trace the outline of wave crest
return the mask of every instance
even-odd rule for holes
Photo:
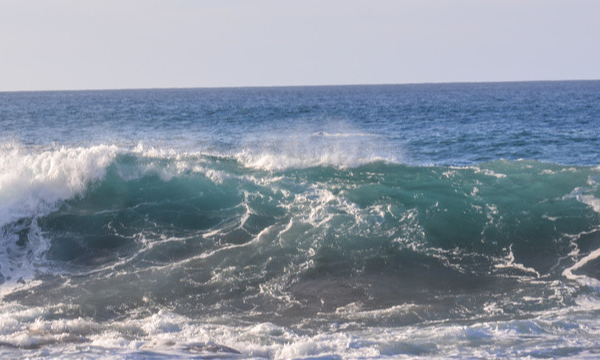
[[[81,147],[72,148],[62,147],[37,153],[29,153],[23,147],[14,144],[0,148],[0,227],[23,218],[46,213],[52,210],[57,202],[65,200],[81,193],[90,182],[99,180],[105,175],[106,167],[113,161],[119,150],[115,145],[100,145],[87,148]]]

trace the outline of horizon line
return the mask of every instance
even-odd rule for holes
[[[385,83],[357,83],[302,85],[269,85],[213,86],[192,86],[188,87],[184,86],[179,87],[175,86],[171,87],[149,87],[97,88],[79,89],[73,88],[69,89],[19,90],[0,90],[0,94],[5,93],[28,93],[51,92],[83,92],[106,91],[130,91],[153,90],[187,90],[204,89],[208,90],[227,89],[257,89],[280,88],[306,88],[329,87],[348,87],[371,86],[394,86],[435,85],[470,84],[498,84],[521,83],[580,82],[589,82],[600,81],[600,79],[565,79],[551,80],[512,80],[488,81],[484,80],[480,81],[452,81],[430,82]]]

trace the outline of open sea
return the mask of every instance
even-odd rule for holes
[[[600,358],[600,81],[259,88],[37,92],[0,93],[0,359],[389,359]]]

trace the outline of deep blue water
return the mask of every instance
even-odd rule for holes
[[[513,160],[524,159],[563,164],[596,166],[599,162],[600,128],[598,124],[598,104],[600,100],[599,81],[545,82],[322,87],[106,91],[0,93],[0,115],[3,138],[15,139],[23,146],[47,146],[53,143],[64,146],[109,144],[134,145],[140,142],[170,148],[221,154],[259,145],[275,151],[274,137],[312,134],[319,131],[331,133],[362,133],[381,137],[365,144],[365,151],[378,151],[378,155],[397,158],[408,164],[471,165],[500,159]]]
[[[50,357],[79,358],[432,358],[595,358],[600,352],[600,188],[600,81],[269,88],[0,93],[0,355],[11,358]]]

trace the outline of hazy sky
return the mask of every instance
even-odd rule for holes
[[[0,4],[0,91],[18,90],[184,87],[356,84],[584,79],[600,79],[600,0],[416,0],[412,1],[366,0],[198,0],[101,0],[3,0]]]

